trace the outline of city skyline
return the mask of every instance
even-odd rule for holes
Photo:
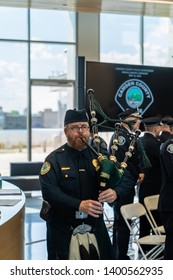
[[[58,107],[56,111],[54,111],[50,108],[44,108],[44,110],[36,113],[32,114],[32,128],[62,128],[63,126],[63,119],[68,106],[61,104],[59,101]],[[20,114],[18,111],[4,112],[1,105],[0,107],[0,129],[26,129],[27,127],[27,110],[23,110],[26,112],[24,114]]]

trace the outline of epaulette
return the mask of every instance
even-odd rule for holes
[[[66,150],[65,145],[66,144],[63,145],[56,150],[56,152],[61,153],[65,151]]]

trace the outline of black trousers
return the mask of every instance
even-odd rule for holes
[[[69,246],[71,238],[72,232],[69,228],[64,226],[59,226],[61,227],[57,228],[48,221],[47,222],[47,244],[48,260],[68,260],[69,250]]]
[[[126,204],[133,203],[135,191],[134,192],[134,188],[129,194],[127,197],[125,197],[118,202],[116,204],[114,207],[114,216],[113,235],[113,246],[115,250],[116,255],[116,259],[121,260],[125,260],[130,258],[127,256],[129,243],[130,236],[130,232],[121,214],[120,209],[121,206]]]
[[[173,260],[173,212],[161,212],[160,214],[163,225],[165,229],[166,237],[165,244],[164,255],[164,259],[167,260]]]

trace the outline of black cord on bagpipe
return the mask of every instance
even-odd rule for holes
[[[92,104],[92,110],[94,107],[96,111],[102,116],[103,120],[102,122],[98,123],[96,123],[97,127],[97,132],[99,127],[103,129],[103,128],[108,129],[108,125],[105,124],[112,121],[115,125],[114,124],[115,128],[109,126],[109,130],[114,131],[115,131],[114,135],[113,144],[111,148],[112,154],[110,155],[110,159],[116,161],[115,154],[118,148],[118,136],[119,132],[123,132],[124,134],[124,130],[121,124],[122,123],[127,124],[131,129],[132,125],[137,121],[126,121],[122,119],[112,119],[107,116],[100,105],[96,99],[94,95],[94,90],[90,89],[87,91],[90,99],[90,103]],[[147,168],[151,167],[151,163],[146,153],[145,152],[143,145],[139,137],[141,133],[142,132],[138,129],[133,133],[126,131],[125,132],[128,137],[132,139],[127,152],[126,151],[125,157],[122,163],[121,164],[121,171],[125,168],[127,167],[127,161],[132,155],[132,148],[134,151],[134,147],[136,143],[141,154],[141,158],[143,162],[143,168]],[[97,139],[98,137],[98,132],[97,134]]]
[[[94,129],[95,130],[97,131],[97,135],[98,137],[98,128],[110,128],[108,129],[114,131],[118,128],[119,131],[123,131],[123,130],[119,124],[119,128],[116,123],[120,124],[120,122],[123,123],[127,124],[130,126],[134,124],[136,122],[132,120],[131,121],[127,121],[122,119],[114,119],[110,118],[106,115],[98,101],[96,99],[94,95],[94,90],[92,89],[88,89],[87,94],[88,94],[88,98],[89,106],[91,117],[91,126],[94,126]],[[100,114],[104,120],[99,123],[98,124],[98,120],[96,117],[96,112]],[[107,125],[105,124],[109,122],[113,123],[115,124],[115,128],[114,128]],[[131,133],[127,133],[132,136],[134,135]],[[96,127],[97,125],[97,128],[95,128]]]
[[[91,124],[94,141],[95,145],[96,143],[97,150],[99,153],[99,149],[98,144],[100,144],[100,140],[98,132],[98,128],[108,128],[108,125],[103,125],[105,124],[109,122],[110,122],[114,123],[114,127],[116,128],[110,127],[109,128],[109,130],[115,131],[112,150],[112,154],[115,155],[115,151],[117,150],[118,146],[117,147],[118,142],[118,138],[119,132],[124,132],[124,130],[122,127],[121,123],[123,123],[127,124],[131,127],[136,121],[132,120],[131,121],[127,121],[122,119],[114,119],[110,118],[106,115],[98,101],[96,99],[94,95],[94,90],[92,89],[88,89],[87,93],[88,95],[89,106],[91,118]],[[133,139],[134,137],[134,142],[135,142],[140,134],[138,129],[134,136],[134,133],[126,132],[127,135]],[[96,117],[96,112],[100,114],[102,116],[103,120],[102,122],[98,123],[98,119]],[[132,142],[132,144],[136,144],[134,143]]]

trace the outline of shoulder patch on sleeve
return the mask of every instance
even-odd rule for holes
[[[170,153],[173,153],[173,144],[169,144],[167,147],[167,151]]]
[[[41,169],[40,174],[43,175],[44,175],[49,172],[50,168],[51,168],[51,164],[48,162],[44,162]]]

